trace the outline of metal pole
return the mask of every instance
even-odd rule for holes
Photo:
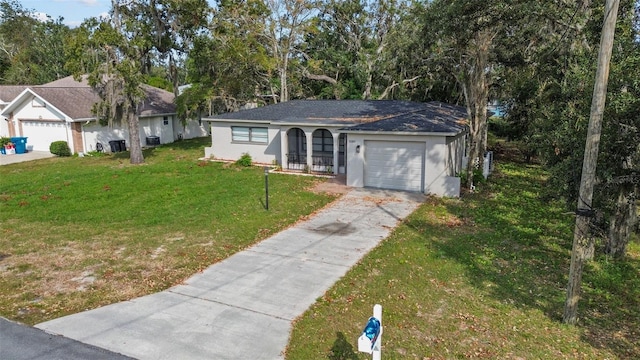
[[[266,200],[265,204],[266,210],[269,210],[269,199],[268,182],[268,178],[269,168],[265,166],[264,168],[265,182],[265,190]]]

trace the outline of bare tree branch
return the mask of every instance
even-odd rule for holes
[[[391,91],[392,90],[397,87],[401,84],[406,84],[415,81],[421,77],[421,76],[418,75],[410,79],[405,79],[400,83],[394,81],[391,85],[386,87],[382,94],[378,97],[378,100],[386,99]]]

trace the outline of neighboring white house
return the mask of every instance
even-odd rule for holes
[[[245,153],[249,154],[255,162],[269,164],[277,163],[287,170],[292,170],[346,174],[347,185],[357,187],[367,187],[413,191],[444,196],[456,197],[460,195],[460,180],[457,176],[463,168],[468,130],[466,108],[436,102],[420,103],[399,101],[313,100],[295,100],[283,103],[209,117],[202,119],[211,123],[212,146],[205,149],[205,157],[227,160],[237,160]]]
[[[38,151],[49,151],[49,147],[52,142],[62,140],[67,142],[73,153],[95,151],[101,144],[105,151],[110,151],[109,141],[124,140],[128,149],[129,136],[126,123],[109,126],[100,125],[92,111],[93,104],[99,101],[99,97],[86,81],[76,81],[71,76],[44,85],[34,86],[0,86],[0,136],[19,137],[27,137],[27,148]],[[186,126],[182,125],[176,115],[174,94],[151,86],[144,86],[147,97],[139,109],[139,127],[141,145],[145,146],[149,142],[170,143],[176,140],[205,136],[209,134],[208,127],[199,120],[190,120]]]

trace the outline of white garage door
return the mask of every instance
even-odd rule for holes
[[[54,141],[60,141],[58,140],[68,141],[67,136],[66,125],[63,121],[58,122],[44,121],[22,121],[22,126],[23,134],[27,139],[27,147],[32,146],[35,151],[49,151],[50,144]]]
[[[419,192],[423,190],[425,143],[419,142],[365,141],[365,156],[364,179],[364,187],[370,187],[411,191]]]

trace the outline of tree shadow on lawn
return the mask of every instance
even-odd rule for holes
[[[477,193],[468,195],[463,201],[445,203],[448,211],[458,217],[458,224],[473,224],[473,230],[459,230],[457,235],[443,236],[431,243],[437,252],[464,265],[471,284],[499,301],[516,307],[538,309],[555,321],[561,322],[566,292],[574,219],[561,205],[541,201],[539,194],[544,184],[544,178],[536,166],[529,166],[527,171],[520,171],[511,167],[506,168],[507,174],[494,174],[492,180]],[[598,259],[586,268],[583,278],[583,297],[579,309],[584,339],[597,348],[607,348],[622,358],[640,358],[640,261],[629,258],[620,262],[608,262],[604,259]],[[451,226],[439,225],[442,229],[436,230],[438,234],[457,233]],[[411,220],[405,224],[416,229],[433,228],[433,224],[411,224]]]
[[[327,355],[328,359],[333,360],[358,360],[359,358],[353,347],[342,332],[337,332],[336,335],[336,340],[335,340],[328,356]]]

